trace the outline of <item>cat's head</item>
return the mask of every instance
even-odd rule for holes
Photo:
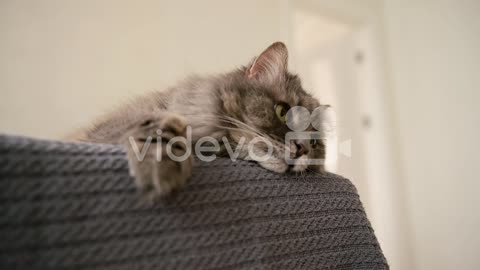
[[[256,160],[265,168],[282,173],[288,171],[302,172],[309,169],[317,171],[323,170],[323,161],[325,157],[325,145],[322,127],[324,107],[311,95],[302,88],[301,82],[297,75],[290,73],[287,68],[288,58],[288,52],[286,46],[280,42],[276,42],[266,49],[248,65],[231,74],[229,88],[234,90],[225,95],[223,106],[226,114],[240,121],[230,133],[234,141],[240,144],[243,137],[248,144],[254,140],[258,141],[249,150],[256,153],[255,157],[249,157]],[[268,140],[273,146],[273,153],[266,155],[272,148],[260,140],[262,138]],[[301,133],[292,133],[293,129]]]

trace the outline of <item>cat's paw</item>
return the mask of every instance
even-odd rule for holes
[[[193,160],[189,143],[186,140],[186,123],[184,119],[176,115],[168,113],[162,113],[152,116],[148,116],[131,128],[124,138],[123,143],[127,149],[127,153],[130,169],[130,173],[134,176],[136,185],[144,192],[148,200],[152,201],[170,194],[171,192],[184,186],[191,174]]]

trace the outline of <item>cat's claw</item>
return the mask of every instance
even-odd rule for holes
[[[167,146],[168,142],[175,137],[186,137],[186,125],[184,119],[178,116],[168,113],[163,113],[145,119],[128,131],[122,143],[126,146],[130,172],[135,179],[136,184],[142,192],[144,192],[148,201],[153,202],[172,193],[175,190],[184,186],[191,174],[193,162],[191,154],[184,158],[177,158],[183,156],[188,150],[190,146],[180,142]],[[172,150],[167,152],[168,147]]]

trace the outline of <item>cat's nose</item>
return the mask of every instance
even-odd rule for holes
[[[294,142],[297,148],[296,155],[296,157],[300,157],[309,153],[308,145],[307,145],[305,141],[299,140],[295,140]]]

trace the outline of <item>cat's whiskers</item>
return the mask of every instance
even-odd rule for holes
[[[268,135],[240,120],[229,116],[210,114],[204,114],[198,115],[194,116],[201,121],[202,124],[225,130],[236,131],[248,135],[261,138],[266,142],[270,143],[269,149],[272,147],[274,151],[268,160],[261,162],[265,164],[275,164],[284,163],[284,157],[285,153],[289,153],[290,149],[286,145],[278,136]],[[244,159],[248,158],[249,155],[245,153],[250,150],[248,147],[248,140],[246,145],[243,143],[239,146],[242,148],[238,149],[237,148],[239,144],[233,140],[229,140],[229,144],[233,143],[233,147],[235,147],[236,151],[240,150]],[[255,149],[262,151],[266,154],[270,150],[258,148]]]
[[[308,172],[312,173],[316,175],[321,175],[319,176],[323,175],[318,171],[312,169],[308,167],[304,170],[307,172]]]
[[[285,147],[285,145],[279,137],[271,134],[266,134],[261,132],[247,124],[237,119],[229,117],[221,116],[224,117],[226,119],[230,120],[235,123],[237,123],[251,130],[252,130],[262,137],[268,139],[269,141],[278,143],[281,147]]]
[[[264,133],[263,133],[247,124],[237,119],[231,117],[219,115],[202,115],[202,117],[210,117],[210,120],[219,120],[225,123],[232,124],[238,128],[229,127],[221,125],[215,125],[210,122],[205,124],[207,124],[215,127],[244,132],[260,137],[272,143],[276,150],[282,153],[282,148],[284,148],[283,151],[289,151],[285,145],[282,141]],[[244,128],[239,127],[240,124]]]

